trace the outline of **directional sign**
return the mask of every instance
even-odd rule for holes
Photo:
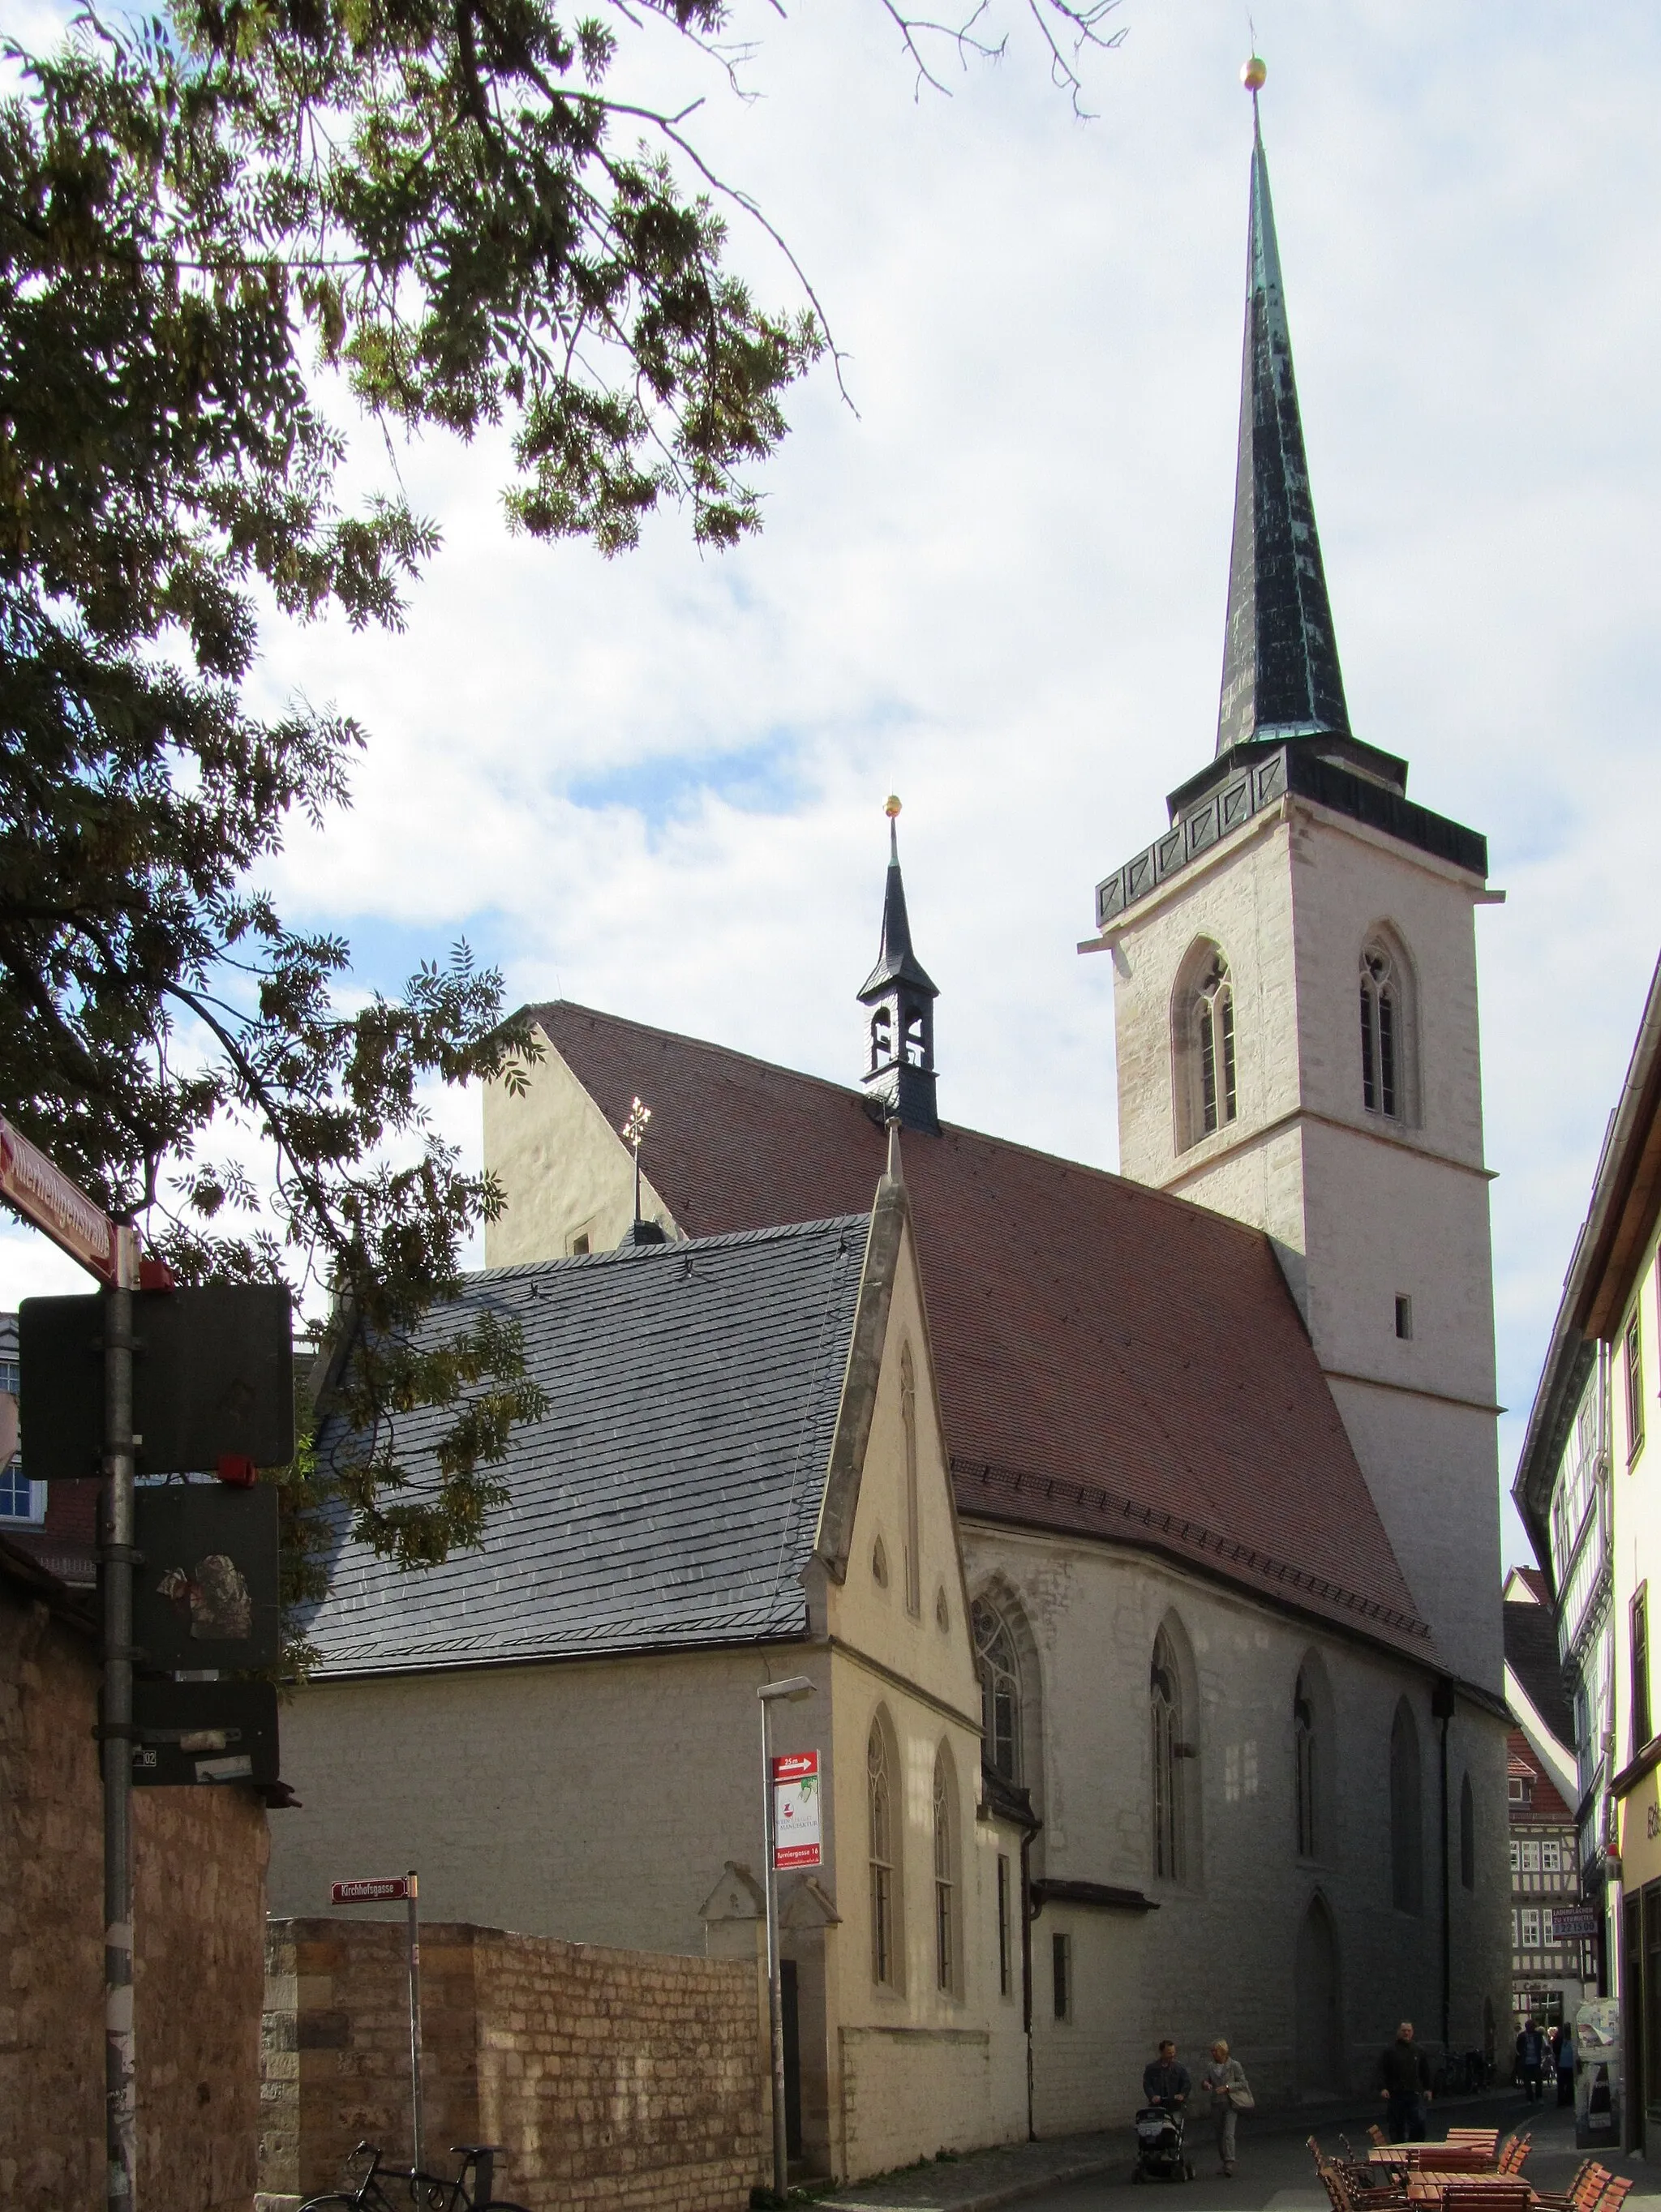
[[[167,1672],[270,1667],[277,1662],[280,1645],[277,1492],[272,1485],[228,1491],[216,1483],[140,1486],[135,1495],[136,1542],[143,1560],[134,1575],[133,1638],[147,1668]]]
[[[780,1870],[818,1866],[821,1863],[820,1799],[818,1752],[776,1756],[772,1759],[775,1814],[775,1868]]]
[[[334,1905],[405,1900],[414,1893],[415,1876],[407,1875],[399,1877],[370,1878],[332,1884],[331,1900]]]
[[[37,1147],[0,1116],[0,1196],[77,1261],[107,1284],[115,1285],[125,1232]]]
[[[282,1285],[237,1285],[134,1293],[133,1419],[141,1473],[212,1472],[222,1457],[243,1457],[263,1468],[286,1465],[295,1452],[290,1294]],[[21,1425],[33,1480],[52,1480],[98,1475],[103,1447],[102,1300],[94,1296],[25,1299],[19,1309]]]

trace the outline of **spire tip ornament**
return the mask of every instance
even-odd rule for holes
[[[1267,64],[1262,58],[1253,53],[1241,67],[1240,76],[1242,84],[1254,97],[1265,85],[1267,76]]]
[[[884,811],[886,817],[891,821],[902,811],[902,802],[897,795],[891,793],[886,799]]]

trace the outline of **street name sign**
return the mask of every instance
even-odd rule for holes
[[[117,1224],[39,1149],[0,1116],[0,1196],[95,1276],[113,1286],[120,1261],[121,1233]]]
[[[331,1900],[334,1905],[406,1900],[414,1893],[415,1875],[368,1878],[332,1884]]]
[[[775,1816],[774,1868],[782,1870],[819,1866],[821,1863],[820,1792],[818,1752],[777,1755],[772,1760]]]

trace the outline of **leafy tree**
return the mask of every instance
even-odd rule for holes
[[[532,1042],[464,950],[352,1011],[344,942],[289,929],[256,884],[295,807],[315,823],[345,803],[357,724],[301,703],[265,720],[245,701],[261,606],[393,626],[436,533],[397,495],[337,503],[344,440],[318,402],[319,366],[372,417],[404,430],[509,426],[517,477],[505,495],[510,527],[619,550],[664,500],[684,502],[699,541],[728,546],[758,522],[751,471],[784,434],[783,396],[825,344],[817,306],[769,311],[727,267],[721,204],[749,206],[710,173],[676,116],[617,96],[614,26],[560,16],[551,0],[176,0],[168,15],[131,27],[84,15],[50,55],[3,46],[14,88],[0,104],[0,1107],[116,1212],[135,1214],[186,1279],[308,1273],[361,1322],[362,1356],[338,1384],[356,1441],[332,1467],[361,1539],[414,1565],[479,1535],[509,1425],[538,1410],[512,1334],[484,1324],[436,1338],[415,1324],[455,1289],[464,1239],[501,1196],[442,1143],[421,1101],[431,1081],[521,1080]],[[1062,82],[1078,86],[1064,42],[1103,44],[1108,1],[1031,0]],[[399,1413],[432,1402],[453,1407],[434,1486],[413,1489],[397,1447]],[[648,0],[648,11],[730,69],[722,0]],[[979,11],[957,31],[910,19],[886,3],[920,70],[930,38],[986,53]],[[262,1203],[246,1160],[256,1146],[275,1163],[275,1197]]]

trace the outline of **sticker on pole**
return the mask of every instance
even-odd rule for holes
[[[819,1866],[821,1860],[820,1791],[818,1752],[776,1756],[772,1761],[775,1817],[774,1867],[780,1870]]]
[[[372,1878],[332,1884],[331,1900],[334,1905],[404,1900],[412,1893],[412,1878],[407,1876]]]

